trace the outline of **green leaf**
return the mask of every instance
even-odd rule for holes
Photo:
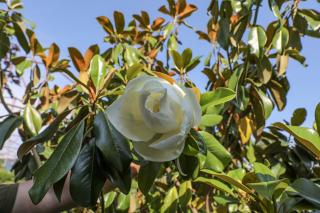
[[[316,31],[320,28],[320,24],[319,15],[316,11],[312,10],[302,9],[304,10],[299,10],[298,14],[304,18],[307,22],[311,28],[312,30]]]
[[[43,166],[38,169],[34,174],[34,183],[32,187],[29,191],[30,196],[32,201],[35,205],[39,203],[43,198],[54,183],[58,182],[61,178],[65,176],[72,167],[76,161],[81,148],[83,138],[84,124],[84,120],[81,123],[71,129],[62,139],[58,146],[50,157]]]
[[[190,202],[192,198],[192,184],[190,180],[187,180],[180,184],[178,192],[179,198],[179,203],[182,208],[188,207],[187,206]]]
[[[233,196],[235,196],[231,188],[227,185],[222,182],[215,179],[211,179],[203,177],[199,177],[193,182],[198,182],[206,184],[221,191],[225,192]]]
[[[283,53],[283,52],[289,41],[289,32],[285,27],[281,27],[276,33],[274,37],[272,42],[273,46],[278,52],[279,53]]]
[[[13,23],[14,28],[15,32],[15,35],[19,43],[26,53],[29,53],[30,49],[30,47],[27,39],[22,29],[19,24],[15,23],[14,21]]]
[[[19,148],[17,154],[19,159],[22,160],[22,157],[36,145],[36,144],[48,141],[53,137],[59,127],[60,124],[64,119],[70,112],[71,111],[65,111],[65,112],[59,115],[58,116],[48,127],[39,134],[29,139],[22,144]]]
[[[253,165],[254,169],[257,179],[261,182],[274,181],[275,179],[274,175],[270,169],[265,165],[261,163],[257,162],[256,161]]]
[[[257,90],[258,95],[262,105],[263,105],[264,117],[266,121],[270,116],[273,110],[273,104],[269,97],[262,91],[261,90]]]
[[[174,29],[174,25],[175,24],[171,23],[167,25],[163,31],[163,35],[165,39]]]
[[[101,173],[98,167],[96,156],[97,149],[95,145],[94,140],[93,140],[88,143],[84,145],[73,168],[72,169],[70,183],[70,193],[74,202],[75,202],[81,206],[86,207],[91,207],[95,205],[101,192],[104,185],[106,179]]]
[[[262,50],[265,45],[267,41],[267,37],[263,27],[259,26],[253,26],[250,31],[249,34],[249,38],[248,43],[250,46],[250,51],[252,52],[250,53],[256,55],[259,59],[262,55]]]
[[[92,59],[90,64],[89,71],[88,71],[92,81],[96,89],[96,91],[99,91],[101,88],[102,90],[103,82],[103,81],[106,75],[106,69],[105,60],[99,55],[95,55]]]
[[[222,121],[223,117],[221,115],[211,114],[207,114],[203,116],[202,115],[200,126],[211,127],[212,127],[218,124]]]
[[[200,134],[203,138],[207,148],[208,152],[207,157],[206,164],[211,163],[214,165],[215,165],[216,169],[214,170],[219,170],[217,171],[222,172],[225,167],[231,162],[232,158],[231,154],[225,149],[223,145],[221,145],[219,141],[212,135],[210,133],[203,131],[198,132],[200,133]],[[221,164],[221,166],[219,167],[217,167],[217,166]],[[214,160],[215,160],[215,162],[211,161]]]
[[[292,188],[302,197],[313,204],[319,208],[320,208],[320,186],[314,183],[310,180],[302,178],[295,180],[291,185]]]
[[[161,207],[160,212],[163,213],[167,213],[176,212],[178,207],[178,194],[177,190],[175,186],[173,186],[167,193],[164,199],[163,204]]]
[[[142,165],[139,171],[138,178],[138,184],[139,188],[144,195],[148,195],[148,193],[154,182],[160,170],[161,166],[161,164],[160,163],[152,162],[147,162],[146,164]]]
[[[225,174],[221,173],[217,173],[213,171],[205,169],[200,171],[202,172],[213,175],[213,176],[230,184],[250,194],[252,194],[252,190],[250,189],[246,186],[237,180]]]
[[[316,128],[319,135],[320,135],[320,103],[316,106],[315,113],[315,118]]]
[[[131,66],[137,63],[139,63],[139,60],[140,54],[138,50],[132,47],[128,46],[126,48],[124,57],[129,67],[130,66]]]
[[[239,81],[242,75],[244,69],[242,68],[244,67],[238,67],[233,73],[229,79],[228,82],[228,88],[234,91],[237,91]]]
[[[0,33],[0,59],[4,58],[10,49],[10,41],[8,37],[5,33],[1,32]]]
[[[307,114],[307,112],[305,108],[300,108],[296,109],[293,113],[293,114],[291,118],[291,122],[290,122],[292,126],[299,126],[305,121]]]
[[[122,193],[120,193],[117,199],[117,203],[118,203],[117,207],[117,211],[120,212],[128,212],[128,210],[130,206],[130,194],[126,195]]]
[[[129,67],[127,71],[127,76],[128,80],[130,80],[137,76],[142,70],[144,66],[142,64],[138,63],[136,64],[135,64]]]
[[[23,61],[17,65],[16,66],[16,71],[19,76],[22,76],[24,74],[25,70],[31,67],[33,63],[32,61],[26,60],[24,61]]]
[[[198,57],[193,58],[189,64],[185,67],[186,72],[188,72],[192,70],[199,64],[200,64],[200,60],[201,56],[196,56]]]
[[[109,208],[115,199],[115,198],[117,194],[116,192],[112,191],[108,193],[104,196],[105,202],[105,208]]]
[[[279,184],[283,183],[285,179],[281,179],[283,180],[277,180],[264,182],[254,183],[248,183],[247,185],[255,190],[256,192],[264,197],[270,201],[271,201],[276,189]]]
[[[206,155],[207,151],[206,146],[204,140],[200,134],[199,133],[199,132],[193,129],[191,129],[189,134],[186,140],[185,147],[183,153],[189,156],[195,156],[199,153]]]
[[[184,65],[182,56],[175,50],[171,50],[171,54],[173,58],[174,63],[178,70],[181,70],[183,68],[183,64]]]
[[[0,150],[3,148],[4,144],[6,141],[11,135],[16,128],[20,126],[23,121],[23,118],[21,117],[11,116],[7,117],[7,118],[0,122]]]
[[[308,150],[312,153],[319,159],[320,157],[320,137],[318,133],[315,130],[303,127],[293,126],[286,125],[282,123],[276,123],[272,125],[288,132],[289,134],[293,135],[298,142]]]
[[[219,24],[220,30],[218,36],[218,42],[221,47],[225,50],[227,51],[229,46],[230,32],[230,22],[228,18],[222,18],[221,20],[220,18]]]
[[[94,120],[94,133],[97,147],[99,148],[108,164],[116,169],[121,172],[125,171],[130,165],[132,158],[130,148],[127,139],[122,136],[112,125],[107,118],[106,114],[103,112],[99,112],[96,116]]]
[[[201,94],[200,104],[202,109],[202,111],[206,111],[207,108],[213,106],[219,105],[227,102],[232,100],[236,97],[236,93],[232,90],[228,88],[222,87],[220,87],[215,90],[210,92],[208,92]]]
[[[177,159],[176,164],[177,162],[177,167],[180,173],[184,176],[189,177],[193,179],[197,178],[200,170],[200,158],[197,156],[191,156],[183,154]]]
[[[183,63],[183,67],[187,67],[187,66],[190,62],[192,58],[192,50],[189,48],[188,48],[184,50],[181,57],[182,57]]]
[[[24,111],[24,116],[23,114],[24,120],[24,124],[25,122],[26,127],[30,133],[34,136],[38,134],[42,126],[42,121],[41,114],[34,108],[28,103]]]

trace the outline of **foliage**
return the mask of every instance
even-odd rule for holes
[[[17,180],[36,177],[30,195],[34,203],[38,203],[52,185],[59,199],[66,174],[71,170],[71,195],[79,205],[95,209],[102,207],[107,211],[176,212],[226,212],[287,212],[320,209],[320,188],[319,184],[320,170],[320,106],[316,107],[315,125],[311,128],[301,127],[306,117],[306,109],[296,109],[291,120],[266,126],[266,122],[273,110],[283,110],[286,106],[286,96],[291,86],[286,77],[288,61],[293,59],[305,66],[305,59],[301,54],[302,45],[301,38],[307,36],[319,38],[320,12],[302,7],[299,0],[268,0],[269,8],[261,8],[261,0],[234,0],[212,1],[208,7],[208,25],[204,31],[196,30],[185,21],[197,10],[197,6],[182,0],[167,0],[167,4],[158,9],[164,15],[152,21],[146,11],[133,15],[132,20],[126,20],[121,12],[115,10],[113,20],[103,16],[96,18],[107,34],[104,40],[111,47],[101,51],[97,45],[93,45],[83,54],[73,47],[69,48],[70,60],[60,58],[59,46],[54,43],[49,47],[42,46],[32,28],[18,11],[22,6],[20,0],[6,1],[0,2],[8,8],[0,11],[1,102],[9,114],[0,125],[0,148],[16,127],[23,142],[18,152],[20,160],[13,168]],[[148,162],[135,152],[130,141],[114,130],[103,112],[123,93],[128,82],[143,73],[163,79],[171,83],[178,81],[193,90],[201,105],[202,117],[200,126],[191,130],[188,134],[183,152],[177,159],[167,162]],[[203,62],[194,50],[188,48],[181,51],[178,31],[183,26],[198,34],[200,38],[213,48]],[[25,108],[14,113],[2,95],[6,93],[13,98],[12,85],[19,84],[23,76],[30,76],[22,102]],[[208,77],[207,91],[201,94],[188,75],[197,67]],[[275,16],[274,20],[265,28],[258,24],[258,16],[264,10],[271,10]],[[97,202],[103,183],[107,177],[117,188]],[[66,76],[74,82],[65,86],[52,84],[53,76],[60,77]],[[137,178],[130,178],[130,161],[141,165],[141,170]],[[110,152],[115,147],[116,152]]]

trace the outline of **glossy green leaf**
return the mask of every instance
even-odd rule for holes
[[[209,154],[209,152],[220,160],[224,167],[225,167],[231,162],[232,158],[231,154],[227,151],[224,147],[214,136],[209,133],[204,131],[200,131],[199,133],[203,138],[205,142],[208,152]]]
[[[62,139],[58,146],[50,157],[43,166],[38,169],[34,174],[34,183],[32,187],[29,191],[29,194],[33,203],[37,204],[41,201],[53,184],[60,180],[72,167],[76,161],[81,148],[82,140],[83,140],[84,122],[82,121],[81,123],[71,129]]]
[[[192,198],[192,184],[190,180],[187,180],[180,184],[178,192],[179,198],[179,203],[182,208],[186,208],[187,206],[190,202]]]
[[[104,194],[105,205],[104,203],[105,208],[107,208],[111,206],[115,199],[117,194],[115,193],[117,192],[112,191],[110,192],[105,195]]]
[[[229,45],[230,33],[230,23],[229,19],[225,18],[222,18],[219,22],[220,32],[219,30],[218,38],[218,42],[221,47],[225,50],[228,50]]]
[[[126,195],[122,193],[120,193],[117,199],[117,205],[118,203],[117,208],[118,212],[128,212],[128,210],[130,206],[130,194]]]
[[[130,80],[137,76],[143,69],[144,66],[142,64],[138,63],[139,64],[135,64],[129,67],[127,71],[127,76],[128,80]]]
[[[19,159],[21,160],[23,156],[33,148],[36,144],[45,142],[50,140],[54,135],[59,127],[60,124],[70,112],[69,111],[65,111],[65,112],[60,114],[48,127],[39,134],[29,139],[22,144],[19,148],[17,154]]]
[[[185,176],[193,179],[197,178],[200,170],[200,157],[196,156],[191,156],[183,154],[177,159],[176,164],[177,162],[177,167],[182,176]]]
[[[177,68],[177,69],[181,70],[183,68],[183,64],[184,65],[182,56],[176,51],[175,50],[171,50],[171,54],[173,58],[173,61],[175,65]]]
[[[293,126],[286,125],[282,123],[276,123],[272,125],[275,126],[281,129],[286,131],[295,137],[296,140],[303,146],[312,153],[319,159],[320,157],[320,137],[319,135],[315,130],[303,127]]]
[[[273,110],[273,104],[269,97],[262,91],[261,90],[257,90],[259,98],[263,106],[264,113],[264,117],[266,121],[270,116]]]
[[[24,122],[26,126],[26,127],[33,136],[37,135],[39,132],[42,126],[42,121],[41,114],[34,108],[28,103],[24,111],[23,118],[24,116]]]
[[[263,27],[259,26],[253,26],[250,31],[249,34],[249,38],[248,43],[250,46],[250,48],[251,54],[255,54],[259,59],[262,53],[262,50],[265,45],[267,41],[267,37]]]
[[[130,46],[127,46],[125,50],[125,54],[124,57],[129,67],[130,66],[131,66],[137,63],[139,63],[139,59],[140,55],[139,51],[137,49]]]
[[[310,180],[302,178],[295,180],[291,185],[291,186],[298,194],[299,195],[308,201],[320,208],[320,186],[314,183]]]
[[[102,90],[103,82],[103,81],[106,75],[106,69],[105,60],[99,55],[97,55],[93,57],[90,64],[89,71],[88,71],[92,81],[96,89],[96,91],[99,91],[101,88]]]
[[[10,48],[10,41],[8,37],[5,33],[1,32],[0,33],[0,59],[4,58],[8,52]]]
[[[292,126],[299,126],[305,121],[307,114],[307,112],[305,108],[300,108],[296,109],[293,113],[293,114],[291,118],[291,122],[290,122]]]
[[[160,163],[152,162],[147,162],[147,163],[141,166],[139,171],[138,178],[138,184],[139,188],[144,195],[147,195],[155,180],[160,170],[161,166],[161,164]]]
[[[257,162],[256,161],[253,165],[256,176],[259,181],[262,182],[274,181],[275,179],[274,175],[270,169],[265,165],[261,163]]]
[[[222,121],[223,117],[221,115],[211,114],[207,114],[203,116],[202,115],[200,126],[210,127],[214,126],[218,124]]]
[[[109,121],[105,113],[100,111],[96,116],[94,120],[94,133],[97,147],[99,148],[103,155],[105,159],[110,165],[116,169],[121,172],[127,169],[131,162],[132,158],[130,148],[127,139],[118,132],[112,125]]]
[[[281,27],[276,33],[274,37],[272,42],[273,46],[278,52],[278,53],[282,53],[285,49],[289,41],[289,32],[285,27]]]
[[[225,174],[221,173],[219,173],[205,169],[200,171],[202,172],[213,175],[215,177],[236,187],[250,194],[252,194],[252,190],[250,189],[246,186],[237,180]]]
[[[32,61],[26,60],[24,61],[23,61],[17,65],[16,66],[16,71],[19,76],[22,76],[24,74],[25,70],[31,67],[33,63]]]
[[[166,38],[174,29],[174,24],[173,23],[169,23],[165,28],[163,31],[163,36]]]
[[[95,145],[94,140],[93,140],[86,144],[85,144],[80,153],[76,162],[72,169],[70,181],[70,193],[73,200],[75,202],[81,206],[86,207],[91,207],[95,205],[101,192],[105,182],[106,178],[102,175],[100,171],[97,163],[96,156],[97,149]]]
[[[283,183],[284,180],[276,180],[272,181],[263,182],[255,183],[248,183],[247,185],[252,188],[259,194],[266,198],[267,199],[271,201],[276,189],[279,184]]]
[[[188,48],[184,50],[181,56],[183,60],[183,67],[187,67],[187,65],[191,62],[192,56],[192,50],[189,48]]]
[[[15,35],[19,43],[26,53],[29,53],[30,49],[30,47],[27,39],[22,29],[19,24],[15,23],[14,21],[13,23],[14,28],[15,32]]]
[[[23,121],[23,118],[21,117],[10,116],[0,122],[0,150],[3,148],[4,144],[6,141],[11,135],[16,128],[20,126]]]
[[[318,17],[319,16],[315,11],[311,10],[303,9],[304,10],[300,10],[298,14],[302,16],[307,22],[311,28],[312,30],[317,31],[320,27],[320,21]]]
[[[198,182],[206,184],[221,191],[225,192],[233,196],[234,196],[234,194],[231,188],[227,185],[222,182],[215,179],[211,179],[203,177],[199,177],[193,182]]]
[[[177,189],[174,185],[166,194],[166,195],[163,201],[163,205],[161,207],[160,212],[163,213],[167,213],[176,212],[178,207],[178,194]]]
[[[200,104],[202,109],[202,111],[206,111],[206,109],[210,106],[214,106],[222,104],[232,100],[236,97],[236,93],[232,90],[228,88],[222,87],[220,87],[215,90],[210,92],[208,92],[201,94]]]

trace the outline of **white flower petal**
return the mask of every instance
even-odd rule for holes
[[[192,127],[195,127],[199,125],[201,121],[202,111],[199,103],[195,95],[190,88],[182,87],[186,95],[185,95],[183,107],[186,111],[186,114],[192,117]]]
[[[164,133],[175,130],[179,129],[183,118],[183,112],[178,104],[170,98],[168,97],[166,89],[162,88],[161,90],[150,91],[145,101],[145,106],[144,110],[142,114],[143,115],[143,119],[147,126],[153,130],[158,133]]]
[[[147,127],[142,119],[141,110],[142,106],[140,102],[140,94],[134,91],[127,93],[123,95],[118,99],[108,108],[106,112],[110,121],[115,128],[123,135],[129,139],[136,141],[147,141],[151,139],[155,134],[155,132]]]
[[[175,136],[171,136],[177,139],[180,139],[175,143],[174,147],[170,147],[167,149],[159,149],[151,147],[149,143],[147,142],[133,142],[133,144],[135,151],[145,159],[150,161],[159,162],[164,162],[173,160],[179,157],[181,154],[184,148],[185,137],[180,137],[176,138]],[[169,141],[171,137],[168,138]]]

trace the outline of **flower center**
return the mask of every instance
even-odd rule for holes
[[[145,103],[145,107],[150,111],[154,113],[156,113],[160,111],[160,109],[161,101],[165,94],[163,91],[160,91],[156,92],[151,92],[147,98],[146,102]]]

